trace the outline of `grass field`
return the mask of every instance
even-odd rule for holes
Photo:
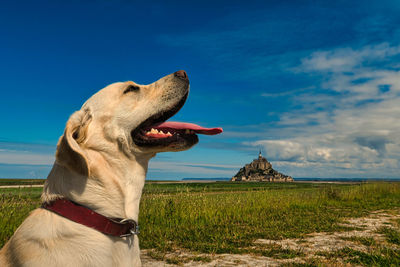
[[[0,178],[0,186],[11,185],[40,185],[44,184],[45,180],[46,179],[8,179]]]
[[[382,210],[397,210],[400,206],[400,183],[325,184],[301,183],[239,183],[216,182],[212,183],[161,183],[146,183],[141,204],[140,216],[141,234],[140,238],[141,248],[153,249],[153,257],[163,258],[166,252],[182,249],[203,253],[217,253],[251,254],[282,258],[293,258],[302,256],[302,251],[285,249],[276,246],[254,245],[254,241],[258,239],[279,240],[289,238],[304,238],[308,233],[323,232],[346,231],[355,230],[350,226],[344,226],[340,223],[346,218],[365,216],[371,211]],[[0,189],[1,196],[0,203],[0,247],[5,243],[29,212],[40,205],[41,188],[18,188],[16,189]],[[372,265],[383,266],[400,266],[399,233],[399,221],[396,228],[380,229],[392,246],[379,248],[382,253],[374,252],[369,254],[348,249],[324,254],[326,258],[342,257],[346,253],[348,262],[371,266],[371,257],[375,257]],[[373,241],[367,238],[363,241],[372,248],[377,246]],[[312,261],[309,266],[319,265]]]

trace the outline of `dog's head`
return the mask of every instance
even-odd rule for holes
[[[57,161],[79,173],[86,175],[89,173],[86,150],[122,152],[127,156],[145,154],[153,154],[165,151],[180,151],[188,149],[199,141],[196,133],[213,134],[223,132],[220,128],[207,129],[190,123],[164,122],[179,111],[187,99],[189,91],[189,80],[185,71],[178,71],[148,85],[140,85],[130,81],[111,84],[98,92],[86,101],[80,110],[74,113],[68,121],[64,134],[60,139],[57,150]]]

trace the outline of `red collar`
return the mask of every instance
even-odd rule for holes
[[[77,223],[81,224],[99,231],[105,234],[115,236],[121,237],[139,234],[139,227],[137,222],[133,220],[129,219],[112,219],[104,216],[88,208],[78,204],[66,199],[58,199],[52,202],[43,204],[42,208],[46,209]]]

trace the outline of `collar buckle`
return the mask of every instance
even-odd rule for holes
[[[135,235],[139,235],[140,231],[139,230],[139,226],[137,222],[131,219],[123,219],[118,223],[124,224],[128,224],[130,225],[129,232],[125,234],[120,235],[120,237],[125,237]]]

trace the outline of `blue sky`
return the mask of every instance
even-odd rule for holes
[[[200,136],[199,144],[191,150],[177,153],[160,153],[150,162],[149,179],[179,179],[185,177],[231,177],[243,165],[256,157],[260,148],[276,170],[297,177],[399,177],[400,157],[400,27],[400,6],[397,1],[125,1],[47,1],[14,1],[2,4],[0,11],[0,114],[0,177],[46,177],[52,165],[57,141],[70,114],[79,109],[86,99],[108,84],[118,81],[132,80],[143,84],[150,83],[181,68],[187,71],[191,84],[190,96],[184,107],[172,120],[194,122],[206,127],[224,127],[224,133],[218,136]]]

